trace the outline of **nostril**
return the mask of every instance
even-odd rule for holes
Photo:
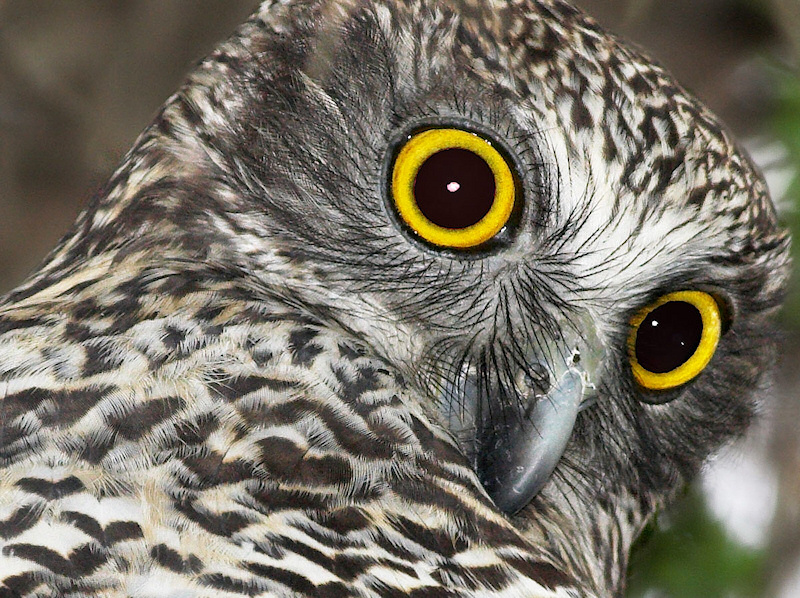
[[[552,385],[549,369],[544,364],[538,363],[530,363],[525,369],[522,376],[523,381],[522,388],[519,389],[522,395],[531,397],[548,393]]]

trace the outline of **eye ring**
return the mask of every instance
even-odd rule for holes
[[[430,128],[410,136],[395,157],[392,169],[391,194],[396,211],[404,224],[423,240],[438,247],[464,250],[479,247],[492,239],[503,229],[511,218],[517,201],[517,189],[516,180],[507,159],[490,141],[475,133],[458,128]],[[446,226],[426,215],[415,191],[419,183],[420,173],[432,158],[442,158],[448,150],[472,154],[471,163],[480,169],[484,167],[495,191],[483,200],[489,208],[480,212],[476,221],[452,226]],[[460,188],[455,182],[455,190]],[[448,184],[448,192],[452,189]]]
[[[628,353],[634,379],[643,388],[656,391],[668,390],[682,385],[693,379],[703,371],[713,357],[723,330],[722,316],[719,304],[712,295],[701,291],[680,291],[664,295],[638,312],[631,320],[631,329],[628,341]],[[676,359],[675,367],[653,367],[653,363],[663,362],[663,356],[656,354],[661,350],[652,346],[652,338],[648,339],[647,334],[660,340],[669,339],[669,330],[661,331],[656,335],[642,331],[642,325],[649,322],[653,326],[659,326],[657,309],[667,307],[660,310],[664,318],[663,326],[671,326],[670,318],[677,314],[682,315],[688,313],[698,317],[701,329],[693,349],[686,359],[679,363],[680,358]],[[667,353],[671,348],[667,346],[662,350]],[[691,307],[698,313],[693,314]],[[667,371],[652,371],[657,369]]]

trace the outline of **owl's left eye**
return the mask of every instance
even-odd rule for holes
[[[507,160],[490,141],[469,131],[451,128],[436,128],[422,131],[409,137],[396,155],[392,169],[391,196],[398,215],[409,228],[427,242],[443,248],[468,249],[482,245],[497,235],[506,225],[511,217],[518,199],[514,176]]]
[[[639,385],[645,389],[659,391],[675,388],[693,379],[708,365],[716,350],[722,331],[722,317],[718,302],[712,295],[699,291],[680,291],[665,295],[640,311],[632,319],[628,347],[633,374]]]

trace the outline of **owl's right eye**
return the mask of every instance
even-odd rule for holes
[[[391,194],[395,209],[404,223],[423,240],[440,247],[456,249],[470,249],[482,245],[497,235],[506,225],[511,217],[518,199],[514,176],[507,160],[491,142],[476,134],[465,130],[452,128],[436,128],[422,131],[409,137],[396,156],[392,171]]]

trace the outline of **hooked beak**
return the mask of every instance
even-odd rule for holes
[[[478,474],[487,492],[499,509],[508,515],[514,515],[522,509],[536,496],[552,475],[569,442],[578,414],[593,402],[595,385],[603,355],[603,347],[596,334],[595,328],[588,315],[577,318],[573,315],[561,330],[560,338],[540,347],[529,359],[529,365],[547,373],[548,384],[524,382],[517,385],[521,402],[478,390],[475,372],[466,372],[460,388],[462,393],[460,407],[445,406],[448,425],[462,443],[466,442]],[[472,431],[468,439],[467,430]]]

